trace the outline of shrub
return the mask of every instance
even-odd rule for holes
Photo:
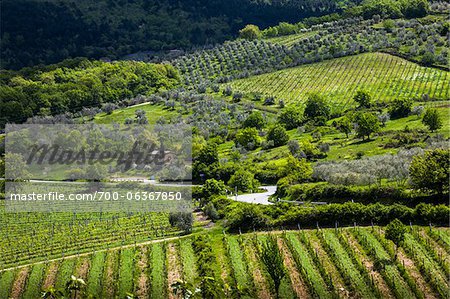
[[[239,34],[240,38],[246,39],[249,40],[253,40],[261,38],[262,34],[259,27],[258,26],[249,24],[239,31]]]
[[[426,151],[424,155],[418,155],[413,158],[409,171],[412,186],[417,189],[433,192],[443,193],[444,191],[448,192],[448,183],[450,179],[450,150],[437,149]]]
[[[390,107],[389,112],[392,119],[395,119],[404,117],[408,116],[412,109],[412,104],[413,104],[412,100],[408,99],[395,99],[390,105]]]
[[[433,132],[436,130],[440,129],[443,125],[442,120],[437,109],[434,109],[430,108],[432,109],[427,109],[423,117],[422,122],[425,125]]]
[[[228,185],[233,188],[235,188],[239,191],[246,192],[250,192],[257,189],[258,185],[259,182],[255,179],[254,180],[254,176],[251,172],[244,170],[238,170],[233,174],[228,182]]]
[[[296,128],[301,125],[302,121],[302,112],[297,107],[293,106],[289,106],[289,107],[283,109],[281,113],[279,114],[278,119],[278,123],[279,123],[284,126],[287,130],[290,130]]]
[[[194,218],[193,220],[193,214],[189,212],[173,212],[169,214],[169,221],[172,226],[176,227],[181,230],[182,230],[186,233],[190,233],[192,230]]]
[[[371,106],[371,100],[372,100],[371,96],[368,92],[360,90],[359,90],[354,97],[353,100],[359,104],[359,107],[368,108]]]
[[[205,206],[203,210],[206,216],[213,221],[215,221],[219,219],[220,218],[218,212],[215,207],[213,203],[211,202]]]
[[[260,111],[253,111],[246,119],[244,122],[244,127],[251,127],[255,128],[259,130],[263,128],[266,124],[266,120]]]
[[[273,125],[269,130],[267,136],[267,140],[268,142],[272,141],[275,147],[281,146],[286,144],[289,140],[289,136],[286,131],[285,128],[280,125]]]
[[[260,138],[258,134],[258,132],[255,128],[251,127],[252,128],[246,128],[238,131],[235,138],[236,142],[248,150],[252,150],[260,145]]]
[[[269,218],[265,215],[263,213],[258,205],[249,204],[241,205],[240,204],[231,208],[230,209],[226,216],[227,221],[226,224],[229,229],[233,231],[242,230],[242,231],[251,229],[256,228],[266,227],[269,222]]]
[[[316,94],[311,94],[308,98],[304,112],[304,114],[305,118],[312,119],[323,117],[326,121],[330,118],[331,111],[330,107],[324,98]]]

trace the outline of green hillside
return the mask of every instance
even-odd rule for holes
[[[221,1],[217,0],[149,1],[140,0],[130,1],[104,0],[100,1],[92,0],[75,1],[71,0],[56,1],[26,0],[7,0],[2,2],[1,20],[2,24],[1,34],[2,50],[1,68],[14,69],[41,64],[55,63],[68,58],[80,57],[116,59],[126,55],[141,51],[151,55],[162,50],[183,49],[221,42],[236,36],[239,29],[249,23],[254,23],[262,27],[272,26],[281,21],[295,22],[305,17],[318,16],[338,11],[346,1],[263,1],[237,0]]]
[[[318,93],[326,97],[328,101],[341,108],[350,107],[355,104],[352,99],[357,90],[366,90],[372,94],[376,102],[389,101],[398,98],[407,98],[420,99],[425,95],[433,99],[449,100],[449,76],[448,72],[436,69],[423,67],[398,57],[382,53],[369,53],[330,60],[271,73],[234,81],[229,84],[234,90],[246,93],[259,93],[265,96],[273,96],[288,103],[304,103],[309,93]]]

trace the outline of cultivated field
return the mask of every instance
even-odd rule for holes
[[[357,90],[361,89],[369,92],[373,97],[375,101],[388,101],[398,98],[414,98],[419,99],[425,94],[432,98],[448,100],[449,96],[449,73],[437,69],[423,67],[398,57],[383,53],[370,53],[340,58],[283,70],[271,73],[234,81],[231,85],[233,89],[247,93],[259,93],[269,96],[274,96],[279,99],[283,99],[287,103],[301,103],[306,101],[308,93],[317,93],[324,96],[336,106],[344,108],[354,104],[352,98]]]
[[[235,235],[225,235],[215,229],[209,233],[197,234],[179,238],[175,240],[95,252],[87,255],[75,256],[48,262],[34,264],[12,270],[5,271],[0,274],[0,298],[37,298],[41,289],[54,284],[57,288],[63,286],[72,274],[85,280],[88,293],[95,298],[125,298],[127,294],[134,294],[139,298],[153,298],[174,297],[170,286],[179,279],[194,284],[207,266],[212,272],[214,280],[223,287],[227,296],[235,295],[245,298],[270,298],[275,296],[266,271],[258,257],[258,244],[267,237],[267,233]],[[335,298],[344,297],[367,298],[445,298],[449,290],[448,280],[449,268],[450,230],[440,228],[412,227],[407,234],[404,244],[399,250],[397,259],[394,259],[394,244],[384,238],[383,228],[357,228],[290,231],[276,234],[288,275],[281,281],[280,298]],[[208,253],[213,255],[209,260]]]

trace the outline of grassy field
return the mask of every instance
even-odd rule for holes
[[[362,141],[359,139],[354,139],[353,133],[347,139],[345,134],[332,130],[328,133],[323,135],[319,140],[314,141],[310,133],[300,133],[295,129],[288,131],[290,138],[300,142],[306,140],[312,141],[316,145],[321,142],[330,144],[330,150],[327,154],[326,160],[350,159],[354,159],[358,153],[363,153],[368,156],[387,154],[395,154],[399,148],[390,148],[384,147],[389,138],[389,135],[394,135],[399,132],[402,132],[406,127],[412,130],[414,129],[427,130],[420,117],[412,115],[407,117],[388,121],[385,126],[381,128],[381,134],[386,135],[377,137],[375,135],[370,140]],[[289,151],[287,146],[283,146],[265,150],[258,148],[248,154],[249,158],[257,158],[264,161],[263,163],[274,163],[278,165],[285,165],[285,159],[288,155]],[[447,138],[450,136],[450,108],[448,102],[437,107],[439,113],[443,121],[443,126],[436,133],[440,134]],[[234,145],[233,140],[219,145],[219,153],[221,157],[225,158],[229,157]],[[333,119],[327,122],[329,126],[338,119]],[[413,105],[419,105],[425,103],[416,103]]]
[[[449,228],[414,227],[408,229],[404,246],[400,247],[398,257],[394,259],[394,244],[384,238],[383,227],[366,227],[276,232],[279,250],[282,254],[287,273],[280,286],[280,298],[326,298],[347,297],[370,298],[444,298],[449,289],[447,277],[450,257],[447,248],[450,232]],[[37,264],[17,269],[0,272],[0,286],[2,298],[23,298],[27,295],[36,295],[41,288],[55,284],[59,286],[73,274],[86,280],[87,285],[83,297],[100,297],[107,294],[125,298],[126,294],[136,294],[140,298],[156,298],[169,297],[170,285],[176,278],[193,282],[195,271],[203,266],[202,258],[191,256],[193,236],[188,236],[178,240],[101,252],[79,257],[71,257],[56,263]],[[265,267],[257,257],[258,253],[256,244],[267,238],[267,233],[222,236],[221,230],[212,230],[208,236],[212,242],[208,245],[214,253],[214,259],[208,263],[214,270],[214,278],[228,293],[244,298],[274,298],[275,294]],[[382,259],[385,266],[373,266]],[[166,263],[176,260],[176,265]]]
[[[449,73],[441,70],[423,67],[398,57],[383,53],[369,53],[335,59],[261,75],[234,81],[230,84],[234,90],[249,93],[259,93],[269,96],[274,96],[279,99],[283,99],[287,103],[293,103],[297,104],[305,102],[309,93],[317,93],[324,96],[335,106],[342,108],[354,105],[353,97],[357,90],[366,90],[371,94],[375,101],[388,101],[398,98],[421,98],[424,93],[433,98],[447,100],[449,96]]]
[[[116,123],[123,124],[126,118],[135,119],[135,113],[137,110],[141,110],[145,111],[150,124],[155,124],[158,119],[163,116],[167,116],[176,115],[175,111],[171,111],[163,106],[159,105],[152,105],[148,103],[138,105],[113,111],[111,114],[101,113],[95,116],[94,122],[98,124],[109,124]]]

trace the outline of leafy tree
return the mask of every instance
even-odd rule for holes
[[[239,34],[240,38],[248,39],[249,40],[253,40],[261,38],[262,34],[259,27],[258,26],[249,24],[239,31]]]
[[[398,251],[398,247],[401,246],[401,245],[404,240],[406,231],[406,227],[404,225],[400,220],[396,219],[395,219],[389,223],[386,228],[385,233],[385,238],[394,242],[396,248],[395,251],[395,260],[397,257]]]
[[[450,161],[449,150],[441,149],[432,150],[426,151],[424,155],[418,155],[414,157],[409,168],[409,172],[411,183],[414,188],[426,191],[437,192],[441,194],[445,191],[448,191],[448,184],[450,177],[449,173]]]
[[[421,59],[421,63],[426,66],[430,66],[434,64],[436,60],[436,58],[434,54],[430,52],[426,52],[422,57]]]
[[[365,108],[369,108],[371,105],[372,98],[370,94],[367,91],[359,90],[354,97],[353,100],[359,104],[359,107]]]
[[[284,126],[287,130],[290,130],[295,128],[301,125],[302,119],[302,113],[300,109],[299,109],[295,106],[290,106],[285,108],[284,108],[278,117],[278,123],[279,123]]]
[[[252,191],[256,189],[258,185],[258,183],[256,179],[254,179],[254,175],[250,172],[242,169],[240,169],[233,174],[228,182],[228,185],[233,188],[237,188],[238,191],[247,192]]]
[[[201,191],[202,195],[205,199],[209,199],[213,196],[225,195],[226,193],[226,187],[223,181],[219,180],[212,179],[208,179],[203,185],[201,188]]]
[[[439,129],[443,126],[443,123],[440,115],[437,109],[429,108],[431,109],[427,109],[423,117],[422,122],[425,125],[433,132]]]
[[[13,181],[21,181],[29,179],[31,177],[31,173],[28,171],[29,167],[26,163],[22,155],[14,153],[6,153],[4,159],[3,165],[2,167],[6,175],[5,179]]]
[[[260,130],[266,125],[266,120],[260,111],[253,111],[246,119],[244,122],[244,127],[251,127]]]
[[[311,164],[306,161],[306,159],[299,159],[291,155],[290,154],[287,158],[286,164],[281,171],[281,172],[280,176],[287,177],[285,176],[290,176],[294,178],[298,182],[303,182],[311,178],[313,171]]]
[[[412,109],[413,101],[409,99],[395,99],[390,105],[389,113],[392,119],[395,119],[404,117],[408,116]]]
[[[217,145],[210,143],[200,149],[198,153],[198,156],[194,157],[195,161],[209,165],[216,163],[219,161],[218,151],[217,149]]]
[[[337,122],[337,126],[338,130],[346,135],[346,137],[347,139],[350,133],[351,133],[353,128],[353,124],[350,118],[346,116],[344,116]]]
[[[283,257],[280,251],[278,246],[278,242],[276,236],[268,235],[264,241],[260,241],[260,245],[258,255],[261,261],[272,280],[274,284],[275,294],[277,299],[279,296],[279,290],[281,282],[286,275],[286,269],[283,261]]]
[[[324,98],[316,94],[311,94],[308,98],[304,112],[304,117],[310,119],[321,118],[325,118],[323,119],[328,120],[330,116],[331,110],[329,105]]]
[[[172,226],[184,231],[186,233],[190,233],[192,230],[194,218],[193,219],[193,214],[189,212],[173,212],[169,214],[169,222]]]
[[[268,142],[272,141],[274,146],[274,147],[278,147],[284,145],[288,142],[289,138],[289,136],[286,131],[285,128],[278,124],[276,124],[269,129],[267,136],[267,142]]]
[[[425,0],[409,0],[404,2],[402,10],[403,14],[408,18],[419,18],[423,17],[427,15],[430,9],[429,1]]]
[[[256,129],[251,127],[252,128],[246,128],[238,131],[235,138],[236,142],[248,150],[252,150],[260,145],[260,138]]]
[[[359,113],[355,116],[356,130],[358,137],[362,137],[364,141],[366,135],[368,139],[370,139],[370,135],[379,131],[380,129],[380,124],[378,119],[376,115],[372,113],[366,112],[368,113]]]
[[[269,223],[269,218],[261,211],[261,207],[259,205],[247,204],[239,204],[229,211],[226,216],[227,221],[226,224],[229,229],[233,231],[242,230],[250,230],[256,228],[264,227]]]

